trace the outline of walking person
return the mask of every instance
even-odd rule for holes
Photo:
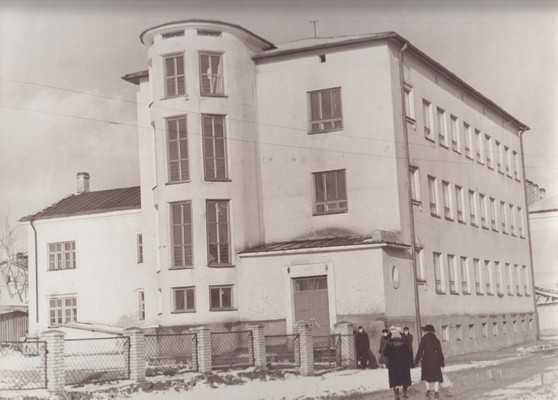
[[[413,336],[410,332],[410,331],[408,327],[404,327],[402,337],[403,339],[406,343],[409,349],[411,368],[415,367],[414,366],[414,359],[413,354],[414,356],[413,347]]]
[[[389,338],[389,332],[386,328],[382,330],[382,335],[380,343],[379,353],[379,357],[378,361],[379,365],[383,368],[386,368],[388,363],[388,359],[383,355],[383,351],[385,350],[386,345]]]
[[[421,339],[415,359],[415,364],[418,365],[418,362],[422,360],[421,369],[421,380],[424,381],[427,389],[426,396],[427,399],[431,399],[432,385],[434,390],[434,398],[437,399],[439,398],[438,390],[441,382],[443,382],[443,377],[441,368],[445,367],[445,363],[440,342],[436,336],[434,328],[432,325],[426,325],[424,329],[425,332]]]
[[[407,399],[407,388],[412,384],[410,371],[411,365],[411,360],[409,347],[403,338],[402,339],[400,328],[394,327],[390,327],[390,337],[386,344],[383,354],[388,358],[388,367],[389,385],[394,391],[395,399],[400,400],[400,388],[402,388],[402,397]]]
[[[359,326],[356,336],[357,365],[359,369],[366,369],[370,361],[368,355],[370,351],[370,343],[369,338],[367,334],[364,330],[362,326]]]

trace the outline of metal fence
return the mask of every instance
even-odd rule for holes
[[[212,364],[213,368],[227,368],[253,366],[255,363],[253,345],[252,331],[237,331],[233,332],[227,332],[211,333]]]
[[[298,334],[293,334],[291,335],[277,335],[265,336],[265,344],[266,360],[267,364],[276,367],[296,367],[300,366],[300,340]]]
[[[174,375],[179,373],[196,371],[198,370],[197,343],[197,334],[192,333],[188,334],[169,334],[145,335],[146,373],[147,376],[163,375]]]
[[[313,339],[314,367],[317,369],[323,369],[334,368],[341,365],[341,335],[335,334],[337,335],[318,336],[314,336]]]
[[[0,390],[35,389],[47,388],[47,346],[46,342],[42,341],[22,342],[11,341],[13,342],[0,342]]]
[[[130,375],[130,342],[128,337],[109,337],[105,338],[77,339],[68,339],[64,340],[65,384],[84,384],[94,382],[108,381],[124,379],[128,379]]]

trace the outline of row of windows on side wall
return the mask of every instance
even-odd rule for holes
[[[500,326],[502,335],[507,335],[510,333],[508,327],[511,323],[512,329],[512,333],[519,334],[520,330],[524,333],[528,331],[532,331],[534,326],[532,316],[527,321],[524,317],[519,323],[521,328],[518,327],[518,321],[514,319],[511,321],[505,320],[500,323],[497,321],[493,321],[492,323],[484,322],[480,324],[480,334],[484,338],[489,338],[489,325],[492,325],[492,337],[500,336]],[[460,324],[453,325],[442,325],[441,334],[442,342],[460,342],[464,341],[464,325]],[[477,324],[473,323],[467,325],[468,339],[471,340],[475,340],[479,335]]]

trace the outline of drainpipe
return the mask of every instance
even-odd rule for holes
[[[527,185],[526,181],[524,157],[523,134],[528,130],[524,128],[519,131],[520,143],[521,161],[522,173],[524,189],[524,197],[526,212],[527,233],[528,239],[529,249],[529,253],[531,268],[531,293],[533,301],[535,313],[536,335],[536,339],[539,340],[540,338],[540,328],[537,307],[536,303],[535,282],[532,245],[530,225],[529,216],[529,208],[527,193]]]
[[[30,222],[32,228],[34,232],[34,244],[35,266],[35,296],[36,318],[36,322],[39,323],[39,307],[38,284],[38,264],[37,235],[37,231],[33,223],[34,223],[34,219],[35,218],[31,217]]]
[[[405,43],[398,53],[400,89],[403,130],[404,136],[404,143],[406,156],[405,158],[406,162],[407,190],[410,224],[411,256],[414,287],[415,307],[416,329],[416,335],[417,341],[420,341],[421,335],[421,328],[420,307],[419,300],[418,283],[416,278],[417,274],[416,256],[414,212],[413,207],[411,185],[409,181],[410,165],[410,155],[407,124],[405,108],[404,78],[403,59],[403,52],[408,48],[408,44],[406,41]]]

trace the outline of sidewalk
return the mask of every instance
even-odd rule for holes
[[[143,384],[131,384],[128,380],[115,384],[93,384],[77,388],[67,387],[66,399],[85,400],[94,399],[99,400],[118,399],[145,400],[198,400],[202,399],[223,400],[291,400],[314,399],[331,399],[337,396],[355,395],[355,398],[364,398],[358,394],[389,390],[387,369],[359,370],[354,369],[328,372],[320,376],[306,377],[298,375],[293,371],[273,370],[269,371],[251,368],[246,370],[214,372],[204,375],[192,373],[174,377],[163,376],[150,378]],[[496,365],[526,356],[531,353],[558,347],[558,338],[551,340],[544,340],[511,347],[492,352],[482,352],[449,357],[444,372],[451,374],[456,372]],[[47,391],[28,391],[24,392],[0,393],[0,398],[27,400],[49,399]],[[420,368],[414,368],[411,372],[413,384],[420,382]]]

